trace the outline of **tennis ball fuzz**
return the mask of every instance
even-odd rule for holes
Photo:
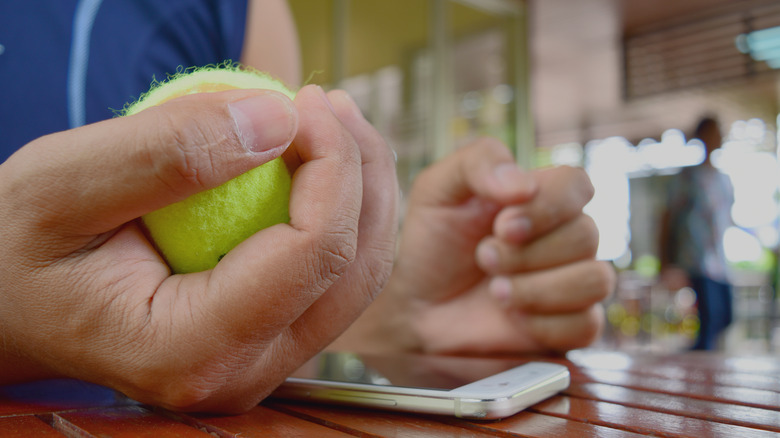
[[[258,231],[276,224],[289,222],[289,199],[291,187],[291,177],[282,158],[277,158],[210,190],[198,193],[184,200],[143,216],[142,220],[152,240],[174,273],[197,272],[213,268],[225,254],[241,242]],[[174,98],[189,94],[244,88],[270,89],[281,92],[292,99],[296,95],[281,83],[262,73],[229,66],[217,66],[177,74],[165,82],[157,83],[137,101],[125,107],[123,115],[131,115]]]

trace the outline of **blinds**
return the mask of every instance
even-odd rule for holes
[[[688,20],[676,20],[665,26],[637,32],[624,38],[625,86],[625,95],[628,99],[645,97],[682,89],[745,79],[772,71],[772,51],[757,56],[746,43],[754,31],[780,27],[780,1],[735,1],[735,7],[704,13]],[[780,63],[780,40],[778,40],[777,56]],[[762,32],[769,35],[774,32]]]

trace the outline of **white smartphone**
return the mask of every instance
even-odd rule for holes
[[[284,382],[270,397],[340,404],[421,413],[448,415],[471,419],[498,419],[510,416],[567,388],[570,382],[570,375],[566,366],[544,362],[524,362],[513,360],[424,355],[373,356],[342,352],[324,352],[314,357]]]

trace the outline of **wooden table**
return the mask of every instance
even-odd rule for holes
[[[350,436],[371,437],[492,437],[590,437],[672,436],[709,437],[780,437],[780,356],[742,357],[708,353],[691,353],[663,356],[577,349],[563,358],[545,358],[567,365],[572,373],[572,384],[567,391],[514,416],[500,421],[464,421],[460,419],[274,401],[267,401],[246,414],[226,417],[175,414],[152,408],[112,395],[98,401],[52,399],[45,392],[0,389],[0,436],[139,437],[219,436],[224,437],[346,437]],[[79,382],[60,382],[55,385],[84,385]]]

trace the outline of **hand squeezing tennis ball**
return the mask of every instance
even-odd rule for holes
[[[143,216],[142,220],[155,244],[174,273],[197,272],[213,268],[227,252],[257,231],[289,220],[288,206],[291,187],[291,177],[282,158],[276,158],[215,188],[192,196],[184,200]],[[296,95],[281,83],[262,73],[231,67],[213,67],[177,74],[165,82],[156,84],[136,102],[125,107],[123,115],[131,115],[174,98],[189,94],[244,88],[268,89],[281,92],[292,99]]]

